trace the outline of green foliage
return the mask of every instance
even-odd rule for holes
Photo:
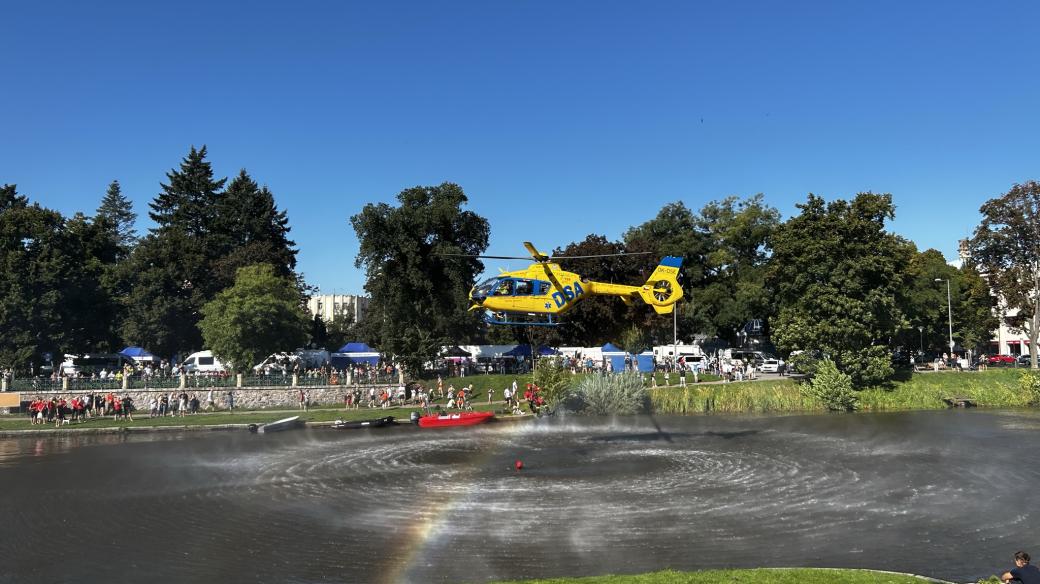
[[[853,389],[851,376],[839,371],[833,361],[826,359],[820,363],[815,374],[809,383],[802,386],[802,390],[804,394],[817,400],[824,404],[826,408],[832,411],[855,411],[858,399]]]
[[[902,294],[902,307],[907,325],[898,332],[894,344],[912,350],[941,348],[947,351],[949,338],[947,296],[945,282],[936,282],[937,279],[950,281],[954,338],[964,347],[975,350],[985,350],[992,333],[999,323],[993,312],[995,302],[985,281],[973,267],[966,265],[959,269],[949,265],[941,253],[933,249],[913,254],[907,267],[905,290]]]
[[[1018,312],[1011,322],[1012,328],[1024,331],[1029,337],[1031,354],[1035,356],[1040,329],[1040,184],[1035,180],[1013,186],[1007,193],[987,201],[979,208],[984,218],[969,241],[970,262],[986,275],[988,283],[995,294],[1005,302],[1007,308],[1017,308]]]
[[[839,370],[848,372],[858,387],[882,382],[894,373],[889,363],[878,358],[894,334],[904,327],[904,316],[900,308],[902,295],[905,290],[906,266],[913,252],[913,245],[883,230],[885,220],[895,217],[891,196],[862,192],[851,202],[840,200],[827,204],[819,197],[810,194],[806,203],[799,206],[801,213],[781,226],[773,237],[773,254],[768,278],[778,309],[772,328],[774,343],[783,350],[820,350],[833,358]]]
[[[244,169],[228,185],[227,189],[217,198],[213,232],[209,238],[218,258],[210,271],[221,289],[232,283],[239,268],[247,265],[265,263],[274,267],[278,276],[293,277],[296,259],[295,243],[287,237],[290,230],[286,213],[278,210],[272,193],[266,187],[260,187]]]
[[[468,312],[468,293],[483,266],[477,258],[442,255],[447,254],[480,255],[487,247],[489,228],[486,219],[461,208],[468,200],[460,187],[449,182],[435,187],[415,187],[398,193],[399,206],[393,207],[384,203],[367,205],[350,220],[361,244],[355,264],[366,271],[365,289],[371,296],[367,317],[360,328],[366,340],[405,365],[412,375],[420,374],[423,363],[433,360],[438,351],[434,343],[461,342],[482,334],[481,322],[476,314]]]
[[[806,411],[818,410],[822,406],[813,398],[803,395],[797,382],[791,379],[784,380],[692,385],[685,388],[658,388],[649,390],[652,412],[664,414],[689,414],[719,412],[726,413],[760,413]]]
[[[768,258],[772,235],[779,223],[779,211],[764,204],[762,194],[743,200],[733,197],[709,203],[696,215],[681,203],[666,205],[654,219],[631,229],[624,236],[627,252],[651,251],[655,262],[665,255],[676,255],[684,258],[681,282],[690,301],[681,302],[677,307],[679,337],[689,339],[696,333],[719,336],[732,342],[736,340],[736,330],[750,319],[766,316],[770,308],[769,292],[765,286],[765,268]],[[637,304],[629,317],[651,331],[655,342],[670,342],[672,338],[672,323]]]
[[[302,301],[301,284],[294,272],[296,251],[287,236],[289,230],[286,215],[276,209],[271,192],[258,186],[244,170],[223,190],[226,179],[215,179],[204,147],[198,150],[193,147],[177,169],[167,173],[168,182],[150,205],[150,216],[157,225],[136,247],[124,272],[130,281],[124,301],[126,316],[122,329],[124,337],[130,343],[143,346],[161,356],[201,349],[202,337],[198,327],[203,305],[215,298],[217,293],[231,285],[239,268],[251,264],[265,263],[271,266],[276,276],[293,279],[297,292],[297,303]]]
[[[220,293],[202,308],[204,316],[199,325],[206,343],[218,358],[239,372],[246,371],[254,364],[271,353],[293,349],[305,343],[310,322],[300,306],[298,293],[292,279],[277,276],[273,267],[266,263],[240,268],[233,286]]]
[[[786,363],[792,372],[802,373],[811,376],[815,374],[820,361],[815,354],[809,351],[802,351],[792,355],[787,359]]]
[[[573,381],[571,373],[567,370],[562,359],[555,356],[546,356],[536,359],[533,376],[533,383],[541,389],[542,396],[550,410],[555,408],[569,393]]]
[[[67,220],[59,213],[28,202],[26,197],[18,195],[13,184],[0,188],[0,291],[0,320],[3,324],[3,333],[0,337],[0,367],[15,367],[21,372],[39,372],[44,353],[52,353],[52,360],[59,361],[63,352],[110,351],[118,340],[114,332],[119,310],[111,291],[106,287],[107,275],[118,256],[117,248],[102,225],[79,214]]]
[[[95,222],[103,224],[119,251],[121,258],[125,258],[136,244],[138,239],[135,227],[137,215],[133,210],[132,203],[123,195],[118,181],[114,180],[109,186],[95,214]]]
[[[1022,373],[1019,379],[1019,385],[1022,391],[1031,397],[1029,403],[1034,406],[1040,405],[1040,371],[1034,370],[1030,370]]]
[[[588,415],[625,415],[646,412],[648,404],[648,392],[643,383],[642,376],[634,371],[615,374],[590,375],[583,378],[576,384],[573,392],[580,403],[577,413]]]

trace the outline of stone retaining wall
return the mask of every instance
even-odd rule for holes
[[[351,387],[342,385],[330,386],[270,387],[213,388],[213,399],[218,409],[225,409],[228,390],[233,392],[235,409],[284,409],[299,407],[299,390],[303,389],[309,403],[313,405],[328,404],[342,404],[346,393]],[[153,389],[113,390],[120,397],[128,395],[133,399],[137,411],[148,411],[149,403],[152,398],[158,399],[162,395],[174,394],[174,399],[183,392],[187,393],[190,399],[193,394],[199,398],[201,410],[206,408],[209,392],[208,388],[188,388],[182,389]],[[46,399],[52,397],[63,397],[67,399],[74,395],[80,395],[80,392],[61,391],[51,392],[20,393],[22,400],[31,400],[38,396]],[[108,391],[97,391],[98,395],[104,396]],[[363,391],[367,396],[367,386]]]

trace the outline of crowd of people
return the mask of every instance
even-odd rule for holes
[[[130,395],[119,396],[111,392],[103,395],[92,393],[73,397],[56,396],[46,399],[39,396],[30,401],[27,411],[31,424],[38,425],[53,423],[57,426],[64,424],[85,422],[89,419],[110,416],[117,420],[122,419],[133,421],[134,401]]]

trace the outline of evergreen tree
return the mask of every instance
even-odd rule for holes
[[[224,287],[232,283],[238,268],[262,262],[271,265],[280,277],[293,277],[296,259],[295,243],[287,237],[290,229],[286,212],[278,210],[273,195],[266,186],[260,187],[244,169],[229,184],[217,203],[216,228],[212,235],[213,244],[221,258],[215,263],[212,276]]]
[[[133,210],[132,203],[123,195],[118,180],[114,180],[109,186],[95,214],[95,221],[102,222],[110,228],[113,238],[120,249],[122,257],[126,257],[137,242],[138,238],[135,228],[135,224],[137,216]]]
[[[167,172],[168,182],[150,205],[150,217],[157,224],[135,249],[127,268],[133,279],[132,288],[126,299],[127,318],[122,328],[126,342],[143,346],[161,355],[187,352],[201,348],[202,337],[197,327],[203,305],[219,292],[223,283],[212,276],[213,267],[220,258],[220,250],[213,235],[217,226],[218,202],[225,179],[214,180],[211,164],[205,160],[206,149],[204,145],[199,151],[192,147],[178,169]]]
[[[189,236],[205,238],[212,233],[217,210],[217,201],[226,179],[215,180],[211,164],[205,160],[207,151],[205,145],[197,151],[193,145],[188,155],[182,162],[179,170],[167,172],[168,184],[161,184],[162,191],[150,205],[150,217],[158,226],[158,231],[173,229],[182,231]]]

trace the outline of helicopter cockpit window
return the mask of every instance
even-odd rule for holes
[[[507,296],[512,294],[513,281],[509,280],[502,280],[497,286],[494,293],[495,296]]]
[[[485,297],[491,294],[491,292],[495,289],[495,285],[498,281],[498,278],[489,278],[477,285],[474,291],[475,296]]]
[[[517,280],[514,295],[519,296],[528,296],[532,294],[533,290],[533,285],[532,281],[528,280]]]

